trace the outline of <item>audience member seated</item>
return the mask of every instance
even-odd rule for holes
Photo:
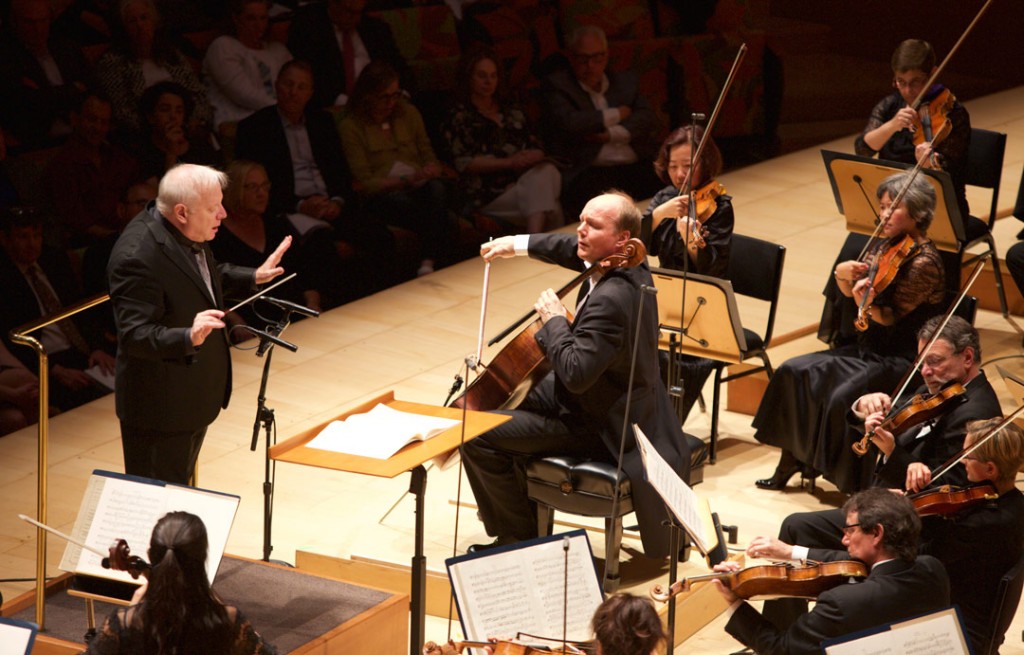
[[[15,357],[10,352],[4,344],[0,342],[0,437],[34,423],[38,420],[38,379]]]
[[[0,286],[4,291],[0,304],[0,332],[8,348],[31,372],[36,370],[38,361],[34,350],[9,342],[9,330],[45,316],[57,313],[65,306],[81,299],[82,295],[68,258],[64,252],[43,246],[41,214],[32,208],[16,207],[0,211],[0,241],[5,255],[0,262]],[[86,319],[79,316],[63,320],[35,333],[46,349],[50,366],[50,403],[64,411],[95,399],[111,391],[95,381],[85,370],[96,366],[104,374],[113,375],[114,358],[98,346],[99,338]]]
[[[305,235],[309,223],[325,222],[333,225],[335,238],[349,242],[355,249],[353,256],[353,277],[347,282],[356,296],[384,288],[394,281],[394,241],[384,223],[360,215],[346,162],[334,123],[328,112],[310,105],[314,87],[311,65],[303,60],[293,60],[283,65],[276,82],[277,104],[258,111],[238,124],[236,153],[239,158],[255,161],[263,166],[270,180],[269,213],[288,213],[302,227],[299,231]]]
[[[146,127],[145,120],[139,109],[141,97],[146,89],[161,81],[172,81],[186,88],[191,94],[196,107],[192,115],[193,125],[189,126],[190,130],[210,126],[211,110],[202,85],[185,56],[170,44],[161,27],[160,17],[153,0],[121,0],[115,24],[115,37],[111,48],[97,62],[96,75],[103,90],[113,103],[115,129],[120,138],[127,140],[143,138]]]
[[[0,123],[26,148],[47,145],[68,135],[71,131],[69,114],[79,101],[91,77],[87,63],[77,45],[51,33],[50,3],[46,0],[12,0],[0,39],[0,119]]]
[[[366,214],[380,217],[388,224],[412,230],[420,237],[421,259],[417,275],[430,274],[438,262],[447,258],[451,250],[448,209],[450,185],[442,178],[444,171],[433,151],[420,112],[401,94],[398,72],[389,64],[375,60],[365,68],[357,81],[339,127],[344,151],[358,190],[364,195]]]
[[[412,81],[405,62],[398,49],[388,25],[379,19],[364,15],[366,0],[325,0],[324,2],[310,3],[298,9],[289,29],[288,48],[296,58],[304,59],[312,63],[316,87],[313,103],[316,107],[345,106],[361,71],[372,61],[382,61],[390,64],[400,73],[402,89],[410,90]]]
[[[456,167],[460,174],[458,182],[462,197],[462,208],[465,215],[475,212],[509,223],[532,234],[563,225],[560,205],[561,175],[555,165],[548,161],[521,108],[506,101],[498,57],[490,49],[478,48],[469,52],[460,63],[456,93],[458,98],[444,134]]]
[[[89,245],[117,233],[122,225],[117,213],[117,204],[129,184],[138,177],[135,159],[119,147],[108,142],[112,109],[110,101],[95,93],[88,93],[78,108],[71,113],[72,135],[50,160],[43,174],[44,185],[60,224],[64,228],[67,245],[75,248]]]
[[[209,101],[213,109],[214,125],[218,133],[227,138],[234,138],[234,124],[258,110],[276,103],[274,84],[282,65],[293,57],[282,43],[265,40],[269,22],[270,0],[231,0],[231,17],[235,30],[235,36],[220,36],[210,44],[203,62],[203,70]]]
[[[255,268],[262,264],[286,236],[292,236],[294,245],[284,255],[281,264],[287,271],[297,273],[297,278],[272,291],[273,296],[321,311],[337,306],[338,288],[343,281],[339,268],[338,256],[328,230],[313,230],[302,237],[284,214],[266,216],[271,184],[262,165],[246,160],[236,160],[228,168],[229,181],[224,200],[227,215],[216,238],[210,243],[217,261],[247,266],[255,261]],[[246,325],[265,330],[263,317],[276,320],[279,312],[258,301],[226,315],[225,321],[232,329],[229,337],[236,342],[251,338],[252,333],[234,327]],[[293,314],[293,320],[302,318]]]
[[[140,101],[140,111],[146,122],[148,131],[133,149],[138,162],[139,176],[161,178],[166,171],[180,163],[189,163],[220,167],[223,162],[219,151],[214,148],[206,132],[191,133],[188,129],[195,107],[193,97],[185,87],[170,81],[161,81],[145,90]]]
[[[588,200],[608,188],[620,188],[636,198],[647,198],[662,186],[652,168],[652,160],[657,148],[661,127],[648,101],[638,89],[638,76],[632,71],[608,71],[608,44],[604,31],[594,26],[582,26],[573,32],[568,44],[571,71],[559,70],[546,78],[542,86],[544,133],[548,153],[569,161],[569,167],[563,174],[562,202],[568,219],[575,220]]]

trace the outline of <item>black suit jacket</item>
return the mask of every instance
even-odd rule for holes
[[[41,314],[38,302],[27,280],[6,253],[0,250],[0,289],[3,289],[0,301],[0,332],[7,348],[32,371],[36,371],[38,359],[34,349],[11,343],[8,332],[12,329],[40,318]],[[41,267],[62,306],[69,306],[84,297],[67,255],[61,251],[45,247],[36,263]],[[82,314],[72,319],[90,346],[95,349],[100,346],[96,325]]]
[[[988,653],[989,643],[988,627],[995,609],[995,593],[1000,579],[1018,560],[1024,550],[1024,496],[1018,489],[1012,489],[995,501],[972,508],[958,515],[924,517],[921,551],[934,556],[944,564],[950,579],[951,601],[960,607],[974,652],[979,654]]]
[[[170,432],[194,431],[210,424],[228,403],[231,390],[231,360],[225,330],[214,330],[198,350],[191,345],[190,329],[196,314],[207,309],[223,309],[224,293],[244,297],[245,289],[253,289],[254,269],[215,263],[208,245],[204,245],[215,294],[210,296],[193,259],[175,239],[153,202],[148,207],[128,224],[113,248],[107,269],[118,334],[115,390],[117,415],[123,423],[138,428]]]
[[[0,98],[0,122],[27,145],[37,145],[48,142],[51,126],[59,117],[68,122],[70,111],[75,108],[82,96],[82,91],[94,81],[88,64],[78,47],[69,41],[52,35],[48,43],[49,50],[63,78],[63,85],[52,86],[39,62],[24,46],[6,31],[0,37]]]
[[[260,110],[238,123],[236,153],[237,159],[250,159],[263,165],[271,182],[270,199],[270,213],[295,213],[297,203],[302,199],[295,194],[294,170],[287,138],[277,106],[273,105]],[[344,199],[347,204],[354,199],[349,170],[341,148],[339,136],[332,119],[325,111],[308,107],[305,116],[307,129],[314,158],[326,185],[330,196]]]
[[[288,48],[295,58],[310,61],[314,72],[314,96],[311,104],[321,108],[333,106],[338,95],[346,90],[346,79],[342,55],[332,23],[327,12],[326,3],[312,3],[304,6],[297,11],[289,29]],[[384,21],[367,15],[363,15],[356,30],[372,61],[383,60],[395,67],[399,74],[402,88],[409,92],[414,91],[408,68],[397,47],[389,26]]]
[[[920,439],[916,438],[922,428],[913,428],[897,437],[895,450],[885,463],[880,459],[875,471],[873,486],[883,486],[901,489],[905,488],[907,468],[913,462],[921,462],[933,470],[945,462],[962,449],[967,422],[996,417],[1002,414],[998,399],[985,374],[983,370],[966,386],[965,401],[935,422],[931,432]],[[966,470],[961,466],[956,466],[939,480],[937,484],[951,484],[961,486],[967,483]],[[927,392],[927,387],[921,386],[914,395]]]
[[[640,335],[630,408],[623,467],[631,481],[634,507],[639,522],[645,555],[656,557],[668,555],[669,533],[660,523],[667,517],[663,502],[646,479],[632,430],[632,424],[637,423],[662,456],[685,481],[689,479],[690,449],[660,376],[657,355],[658,332],[657,301],[652,295],[645,300],[639,333],[636,325],[641,285],[654,285],[647,262],[638,266],[614,270],[601,277],[572,324],[561,320],[550,320],[536,335],[537,343],[546,356],[555,375],[555,393],[562,420],[571,428],[578,427],[581,432],[597,433],[613,458],[617,458],[626,410],[634,335]],[[579,271],[583,270],[583,261],[576,255],[577,237],[565,234],[530,235],[529,256]]]
[[[585,140],[587,136],[597,134],[605,130],[602,110],[597,109],[589,95],[569,71],[559,70],[546,78],[542,86],[544,138],[548,153],[571,161],[571,168],[563,176],[569,180],[592,163],[600,151],[602,144]],[[607,71],[609,86],[605,96],[610,107],[629,106],[633,113],[620,125],[631,133],[630,145],[640,160],[651,159],[656,152],[659,129],[658,120],[647,99],[639,92],[637,75],[629,71],[619,72]]]
[[[949,603],[949,582],[942,564],[933,557],[919,556],[914,563],[894,560],[877,565],[863,582],[840,585],[821,594],[812,610],[798,619],[788,630],[782,631],[744,601],[726,624],[727,632],[761,655],[821,655],[821,641],[945,608]]]

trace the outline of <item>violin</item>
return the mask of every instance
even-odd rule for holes
[[[904,235],[900,240],[878,255],[869,270],[868,276],[871,280],[870,290],[874,290],[876,296],[884,291],[895,279],[901,266],[910,260],[920,251],[920,247],[911,235]],[[870,294],[866,292],[858,308],[858,315],[854,322],[855,329],[862,332],[867,330],[870,326],[869,313],[872,304],[868,301]]]
[[[717,211],[717,198],[727,193],[726,188],[713,179],[692,193],[694,207],[689,210],[690,216],[681,217],[681,220],[695,219],[691,234],[692,242],[699,248],[703,248],[707,245],[705,239],[709,233],[704,223]]]
[[[666,590],[660,585],[655,585],[650,592],[654,600],[665,602],[679,593],[689,590],[694,583],[720,579],[735,595],[745,599],[786,597],[815,598],[821,593],[855,578],[865,578],[868,573],[867,566],[861,562],[850,560],[832,562],[808,563],[799,565],[787,562],[749,567],[738,571],[715,573],[688,578],[675,582]]]
[[[431,641],[424,644],[423,655],[454,655],[458,653],[462,653],[465,648],[492,648],[494,655],[541,655],[555,653],[566,655],[595,652],[593,642],[569,642],[564,649],[560,646],[546,646],[534,644],[529,644],[514,640],[492,640],[490,641],[451,641],[440,645]]]
[[[892,433],[894,437],[912,427],[942,415],[949,411],[966,400],[966,390],[961,384],[954,382],[946,385],[934,394],[919,394],[910,399],[900,410],[887,417],[876,429],[881,428]],[[865,434],[861,440],[853,444],[852,448],[856,454],[862,456],[867,453],[871,438],[876,433],[873,429],[870,433]]]
[[[979,484],[961,488],[950,485],[943,485],[937,488],[924,491],[908,496],[919,516],[943,516],[957,513],[975,506],[998,499],[999,495],[995,487],[989,482],[984,482]]]
[[[523,400],[529,391],[549,370],[547,359],[537,344],[535,336],[543,325],[541,319],[537,317],[497,353],[490,363],[465,391],[451,403],[451,407],[480,411],[514,408]],[[619,268],[635,267],[646,259],[646,249],[642,241],[633,237],[627,241],[620,252],[610,255],[585,271],[557,292],[561,299],[590,276]],[[532,318],[536,317],[536,312],[531,311],[489,342],[489,346],[504,338],[513,330]]]
[[[140,575],[148,578],[149,573],[151,569],[151,565],[139,556],[132,555],[130,547],[125,539],[119,539],[109,547],[109,556],[102,559],[101,564],[106,569],[129,572],[133,579],[139,579]]]
[[[944,89],[929,101],[926,109],[928,114],[930,126],[930,134],[934,135],[943,131],[948,118],[948,113],[953,109],[956,98],[949,89]],[[913,140],[915,146],[920,145],[928,141],[922,122],[919,110],[914,121]]]

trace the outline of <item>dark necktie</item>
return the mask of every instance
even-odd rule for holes
[[[211,276],[206,258],[204,249],[200,246],[196,245],[191,249],[195,258],[196,264],[199,272],[210,294],[211,298],[216,299],[213,289]]]
[[[43,277],[42,272],[38,264],[32,264],[26,271],[27,278],[33,290],[42,304],[45,315],[49,316],[60,313],[62,306],[53,289]],[[89,354],[91,349],[75,325],[68,317],[57,322],[57,326],[76,350],[84,354]]]

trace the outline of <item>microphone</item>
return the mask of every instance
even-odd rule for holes
[[[655,286],[645,285],[639,285],[642,292],[652,295],[656,295],[658,291]]]
[[[275,335],[265,331],[257,329],[247,325],[238,326],[260,337],[261,341],[285,348],[293,352],[297,352],[298,346],[282,339]],[[258,355],[262,355],[265,350],[261,342],[261,348],[262,352],[258,350]]]
[[[691,114],[691,119],[694,121],[702,121],[706,119],[706,115],[703,113],[695,112]]]
[[[261,296],[261,299],[270,303],[282,309],[296,313],[308,317],[318,317],[320,312],[296,303],[285,300],[278,299],[268,296]]]

